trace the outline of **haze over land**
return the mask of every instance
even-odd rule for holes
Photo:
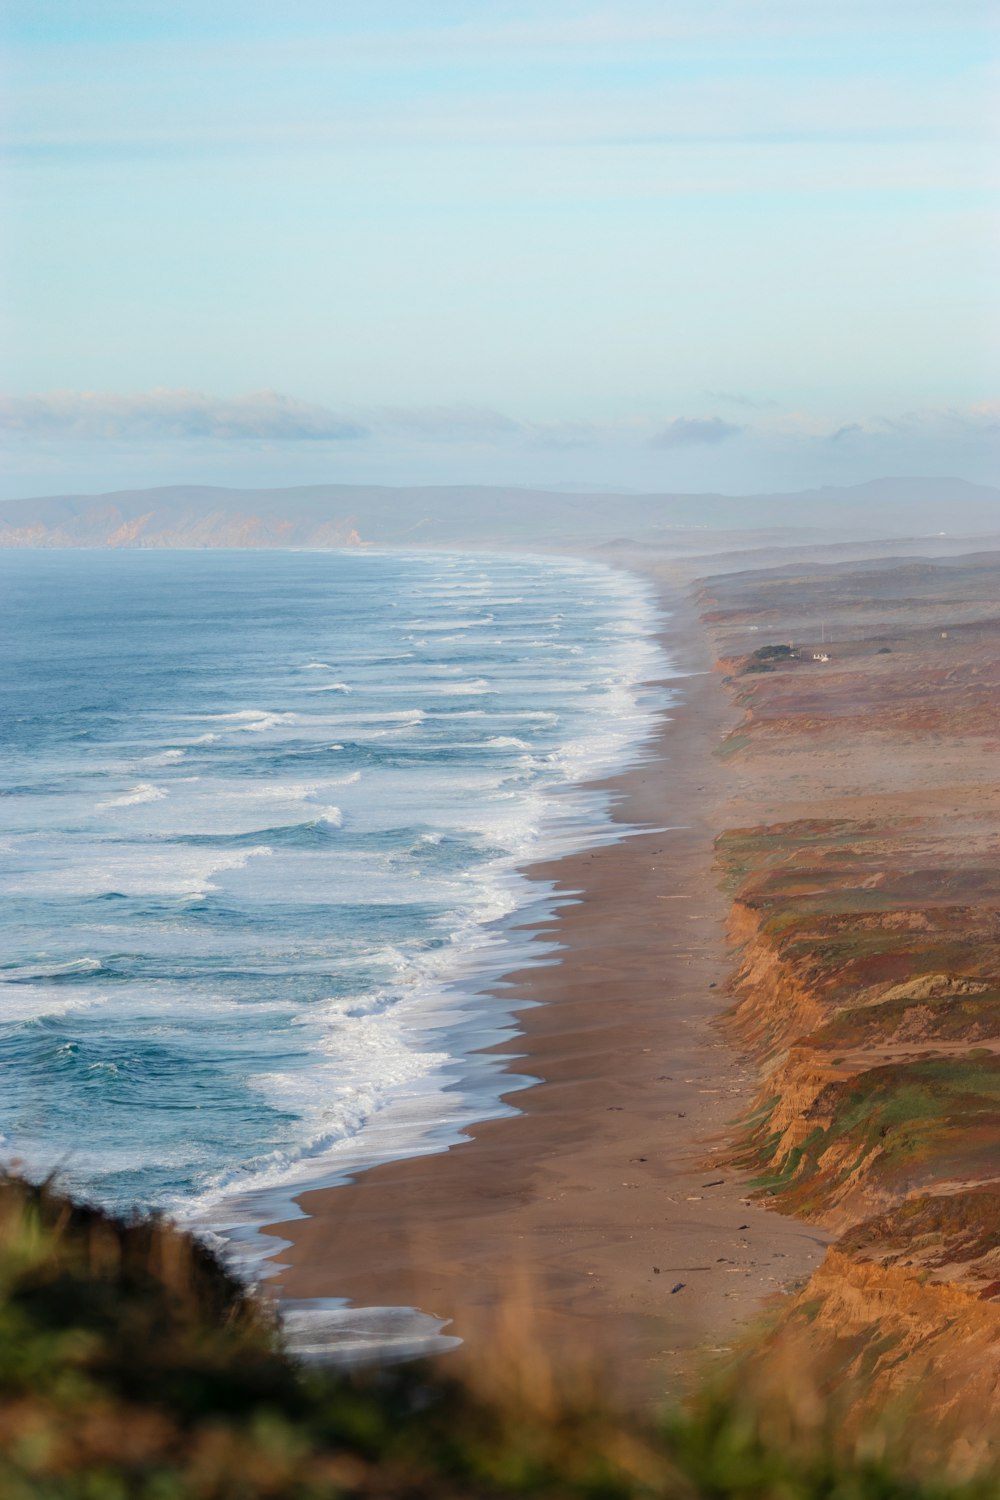
[[[469,486],[395,488],[335,485],[253,490],[203,486],[182,486],[94,495],[62,495],[0,503],[0,547],[322,547],[367,544],[397,545],[514,544],[525,546],[639,541],[715,550],[722,531],[757,546],[763,539],[822,542],[846,538],[985,535],[1000,528],[1000,490],[953,479],[887,479],[847,488],[829,488],[802,493],[740,496],[717,494],[565,494],[516,488]]]

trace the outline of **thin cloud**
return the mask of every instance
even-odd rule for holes
[[[703,418],[689,418],[679,417],[674,419],[658,432],[651,440],[654,446],[661,448],[670,448],[692,446],[717,446],[745,431],[743,427],[719,417]]]
[[[904,413],[896,417],[879,419],[875,426],[889,432],[909,435],[922,432],[985,434],[994,434],[1000,431],[1000,402],[986,401],[962,408],[920,409]]]
[[[228,398],[187,390],[160,389],[145,393],[125,394],[64,391],[37,395],[0,397],[0,430],[28,435],[112,440],[197,439],[295,441],[344,441],[367,436],[367,428],[324,407],[267,391]]]
[[[760,410],[777,407],[778,403],[774,399],[755,397],[744,393],[724,391],[711,390],[704,393],[708,399],[749,409]]]
[[[299,442],[344,441],[368,437],[428,445],[575,447],[591,441],[599,429],[587,422],[539,422],[518,419],[492,408],[460,403],[430,407],[387,407],[362,409],[357,415],[345,415],[322,405],[270,391],[227,397],[186,390],[159,389],[143,393],[103,393],[68,391],[18,396],[0,394],[0,432],[39,439],[124,441],[251,440]]]
[[[991,437],[1000,432],[1000,403],[987,401],[962,408],[956,407],[918,409],[891,416],[878,415],[845,423],[822,436],[826,442],[839,444],[848,439],[863,439],[874,442],[895,438],[918,439],[953,439],[957,437]]]
[[[456,404],[424,408],[385,408],[370,414],[370,426],[379,435],[400,436],[406,439],[429,444],[518,445],[535,448],[573,448],[586,445],[601,436],[617,435],[618,429],[613,425],[581,421],[544,422],[518,419],[495,409],[467,404]]]
[[[526,429],[524,424],[496,410],[469,404],[457,404],[425,408],[385,408],[372,419],[379,429],[422,440],[451,442],[458,441],[481,441],[494,442],[524,435]]]

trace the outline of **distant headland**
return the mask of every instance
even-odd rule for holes
[[[717,550],[699,545],[704,536],[724,532],[755,546],[765,531],[817,542],[854,538],[988,534],[1000,528],[1000,489],[955,478],[881,478],[853,486],[735,496],[715,493],[599,493],[484,486],[392,487],[335,484],[263,489],[185,486],[35,497],[0,502],[0,547],[95,548],[324,548],[357,545],[409,546],[606,544],[613,541],[667,544],[685,551]]]

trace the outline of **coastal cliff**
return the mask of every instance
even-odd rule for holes
[[[798,1387],[857,1433],[874,1413],[893,1413],[936,1452],[944,1440],[956,1470],[969,1473],[996,1459],[1000,1446],[1000,868],[1000,793],[994,775],[1000,740],[1000,556],[749,573],[707,580],[698,599],[730,691],[744,716],[719,751],[731,769],[736,817],[717,843],[718,864],[732,898],[729,933],[736,961],[729,1025],[758,1068],[759,1087],[733,1155],[753,1176],[754,1194],[774,1210],[821,1225],[839,1238],[750,1359],[763,1390],[779,1389],[794,1365]]]

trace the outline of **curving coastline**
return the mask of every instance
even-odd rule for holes
[[[409,1302],[447,1320],[474,1353],[514,1288],[540,1341],[561,1351],[595,1350],[625,1397],[658,1397],[689,1375],[706,1352],[739,1345],[751,1316],[770,1306],[769,1330],[740,1350],[758,1391],[836,1413],[850,1435],[885,1411],[961,1474],[996,1462],[1000,1315],[999,1114],[996,1103],[1000,931],[994,857],[1000,845],[1000,792],[992,775],[1000,702],[1000,624],[993,607],[1000,558],[906,560],[748,571],[691,583],[689,569],[646,563],[663,587],[669,655],[688,674],[648,764],[615,782],[621,816],[648,828],[681,808],[684,826],[649,832],[532,871],[574,897],[539,936],[562,945],[559,965],[507,978],[524,1010],[521,1036],[500,1050],[542,1082],[519,1097],[520,1115],[473,1128],[471,1142],[436,1157],[374,1169],[348,1187],[305,1197],[308,1218],[286,1227],[280,1287],[287,1296],[345,1295],[359,1305]]]
[[[724,1146],[728,1122],[749,1102],[754,1075],[717,1027],[725,1002],[725,904],[715,874],[713,845],[727,794],[726,768],[711,753],[733,726],[734,713],[712,669],[712,656],[683,576],[655,571],[667,617],[663,645],[683,678],[670,680],[680,701],[667,711],[645,764],[604,784],[614,793],[617,819],[647,832],[528,869],[569,899],[535,939],[560,945],[559,963],[508,974],[501,1004],[520,1010],[518,1035],[494,1050],[516,1071],[542,1080],[517,1096],[518,1115],[473,1126],[469,1141],[438,1155],[389,1163],[359,1174],[349,1185],[307,1193],[299,1200],[306,1217],[270,1228],[281,1240],[275,1286],[289,1300],[347,1296],[356,1307],[413,1306],[448,1322],[471,1356],[513,1298],[541,1342],[559,1358],[598,1357],[623,1395],[653,1401],[693,1373],[705,1348],[729,1342],[747,1317],[818,1263],[827,1236],[820,1230],[783,1220],[746,1201],[745,1174],[710,1165]]]

